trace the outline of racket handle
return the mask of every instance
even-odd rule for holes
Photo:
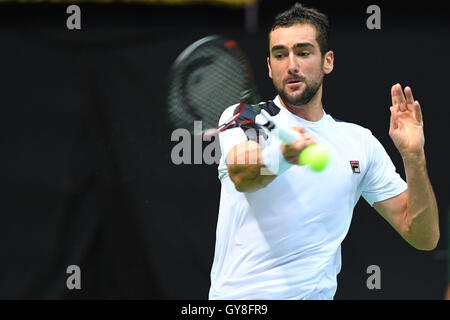
[[[269,115],[266,110],[262,109],[261,112],[262,116],[272,123],[278,131],[278,138],[282,141],[288,145],[292,144],[296,141],[301,138],[300,134],[296,131],[282,124],[279,124],[279,121],[276,120]]]
[[[292,144],[296,141],[301,138],[300,134],[292,129],[284,126],[276,126],[276,127],[278,130],[279,135],[279,139],[288,145]]]

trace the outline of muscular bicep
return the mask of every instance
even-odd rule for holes
[[[406,234],[407,230],[408,223],[407,218],[407,190],[398,195],[382,201],[376,202],[373,205],[374,209],[399,233],[403,236]]]

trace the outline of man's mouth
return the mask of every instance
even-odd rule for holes
[[[293,78],[287,79],[286,83],[287,82],[289,84],[298,84],[302,82],[303,82],[301,78],[299,78],[295,77],[297,78]]]
[[[288,79],[287,82],[287,86],[291,88],[295,88],[299,86],[300,86],[303,81],[299,78],[295,78],[291,79]]]

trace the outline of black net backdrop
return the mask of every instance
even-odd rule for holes
[[[172,130],[165,117],[166,78],[171,63],[187,45],[206,35],[219,34],[235,39],[249,56],[255,73],[255,80],[263,99],[271,99],[276,95],[266,71],[266,31],[274,14],[289,6],[291,1],[262,1],[259,8],[260,28],[256,33],[245,33],[243,9],[206,6],[176,8],[160,6],[80,4],[82,12],[82,30],[67,31],[65,5],[0,5],[1,68],[0,79],[2,115],[0,119],[1,162],[0,285],[0,299],[42,298],[65,299],[207,299],[214,246],[220,186],[215,165],[174,165],[171,161],[171,149],[177,143],[170,140]],[[329,14],[332,23],[331,47],[335,52],[335,70],[324,82],[324,107],[327,112],[340,119],[360,124],[370,129],[383,144],[404,178],[401,160],[388,135],[390,96],[390,87],[397,82],[410,86],[423,107],[429,172],[441,211],[441,240],[437,250],[446,250],[445,210],[448,206],[447,165],[443,146],[447,146],[447,62],[449,23],[442,17],[449,10],[431,2],[419,8],[382,4],[382,30],[368,31],[365,25],[367,2],[341,2],[333,5],[308,1]],[[436,258],[436,252],[420,252],[407,245],[377,213],[361,200],[355,209],[352,225],[342,248],[343,267],[338,279],[337,299],[442,298],[446,285],[446,263]],[[66,267],[77,264],[82,269],[82,289],[69,291],[66,286]],[[368,290],[366,268],[374,263],[382,269],[382,290]]]

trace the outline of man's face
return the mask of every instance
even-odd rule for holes
[[[323,59],[316,37],[316,31],[315,27],[309,24],[296,24],[290,27],[279,27],[271,32],[269,45],[270,57],[266,60],[268,61],[269,75],[272,79],[275,87],[278,93],[284,102],[294,106],[301,106],[309,103],[316,94],[322,84],[324,73],[329,73],[332,69],[333,56],[331,51],[331,61],[328,52]]]

